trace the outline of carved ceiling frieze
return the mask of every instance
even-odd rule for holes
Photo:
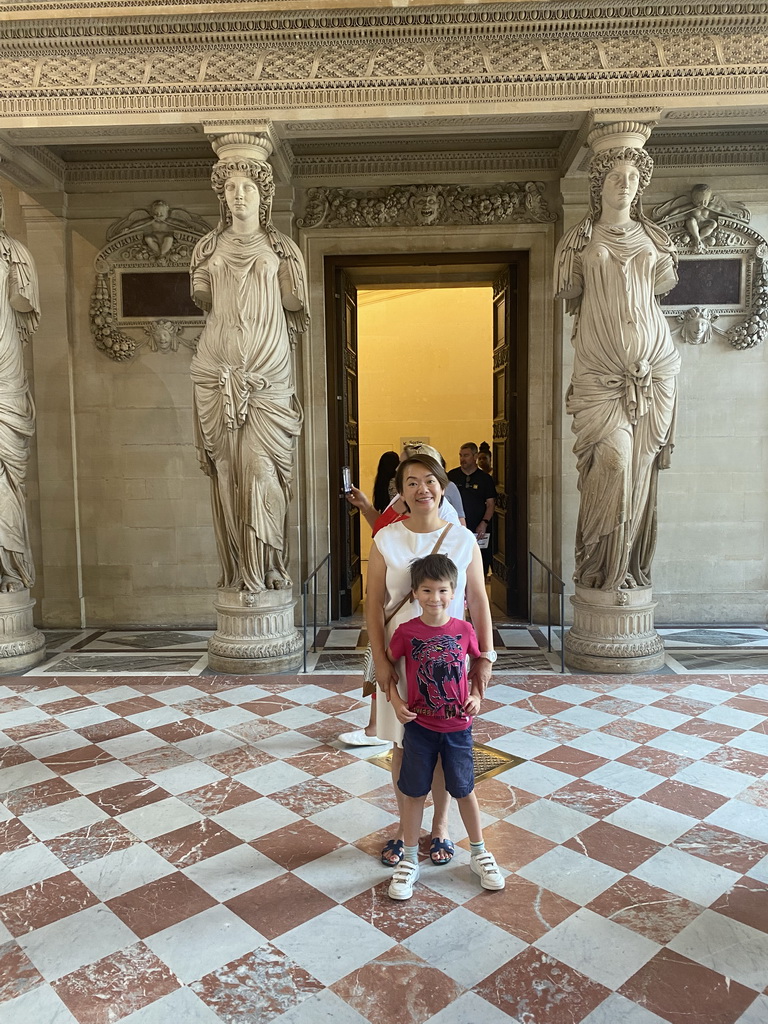
[[[119,154],[94,157],[61,152],[65,166],[56,168],[28,147],[105,141],[204,139],[208,123],[271,116],[279,126],[280,180],[318,184],[318,178],[371,176],[411,181],[484,173],[497,181],[526,174],[545,179],[572,161],[574,141],[561,135],[581,129],[586,103],[605,110],[648,108],[672,125],[768,118],[761,106],[768,91],[768,2],[638,2],[618,5],[597,0],[523,0],[513,3],[451,3],[363,8],[327,4],[326,9],[279,10],[257,0],[245,0],[233,14],[230,0],[204,0],[202,7],[170,1],[160,7],[141,0],[95,0],[86,18],[80,3],[0,2],[4,33],[0,47],[0,124],[2,139],[27,151],[12,163],[18,183],[42,187],[45,178],[88,187],[120,180],[155,181],[174,160],[173,181],[208,175],[195,149],[121,160]],[[689,145],[665,139],[649,146],[660,166],[758,166],[767,163],[768,144],[757,138]],[[413,136],[419,142],[409,154],[392,146],[377,153],[352,148],[291,154],[289,142],[349,135],[353,124],[357,138]],[[475,152],[451,151],[450,135],[490,133],[496,128],[504,139],[497,147],[479,140]],[[559,136],[551,147],[542,141],[521,142],[526,127]],[[292,123],[283,112],[300,110],[304,119]],[[693,100],[696,110],[675,110]],[[495,106],[515,113],[488,114]]]
[[[568,74],[584,71],[619,71],[641,77],[654,67],[659,71],[686,68],[747,68],[750,64],[763,66],[768,59],[768,35],[755,33],[738,44],[728,37],[645,37],[640,35],[590,40],[537,39],[523,42],[507,37],[481,42],[468,37],[445,40],[415,40],[407,46],[402,40],[392,39],[331,47],[319,45],[317,39],[295,40],[282,46],[234,44],[215,49],[179,43],[169,50],[143,45],[138,51],[95,54],[74,44],[66,54],[6,56],[0,63],[4,89],[72,89],[197,84],[256,83],[338,82],[340,87],[370,80],[438,78],[454,81],[465,76],[487,78],[550,73]]]
[[[172,10],[185,5],[165,3],[161,12],[144,0],[96,0],[89,7],[98,17],[82,17],[83,5],[75,0],[37,3],[6,2],[0,4],[0,14],[6,14],[8,41],[39,38],[53,44],[62,40],[90,41],[108,37],[121,41],[141,38],[185,36],[193,40],[257,33],[284,39],[303,31],[341,39],[368,29],[415,30],[427,35],[457,29],[466,34],[481,34],[498,27],[562,34],[600,29],[610,22],[613,34],[637,27],[657,33],[679,28],[688,32],[712,32],[741,21],[748,19],[751,28],[767,10],[765,2],[684,2],[671,6],[661,0],[623,4],[576,0],[567,3],[530,0],[508,4],[447,4],[405,8],[374,7],[260,11],[261,0],[241,4],[239,13],[232,16],[230,0],[205,0],[206,10],[195,12]],[[229,9],[217,14],[216,6]]]
[[[570,4],[536,2],[307,11],[217,13],[213,3],[208,13],[74,18],[57,5],[0,4],[15,15],[5,22],[0,66],[0,114],[9,117],[32,115],[37,119],[98,114],[216,113],[296,108],[350,108],[436,104],[533,103],[593,100],[597,103],[693,96],[764,95],[768,88],[768,33],[763,31],[768,3],[681,3],[673,9],[659,2],[619,6],[584,0]],[[50,9],[50,18],[22,19],[33,8],[38,15]]]
[[[214,83],[186,87],[177,83],[154,87],[138,82],[117,90],[60,87],[22,92],[0,88],[0,117],[68,118],[96,114],[111,116],[160,115],[192,115],[259,110],[282,110],[299,107],[358,109],[364,107],[421,106],[434,103],[470,106],[492,103],[519,103],[582,102],[586,93],[617,101],[629,98],[663,99],[761,95],[768,91],[768,69],[719,68],[708,77],[703,69],[690,68],[680,75],[667,68],[647,77],[629,72],[575,72],[561,75],[519,76],[513,80],[478,79],[474,81],[424,79],[416,81],[378,81],[325,84],[309,81],[272,86],[268,83]]]

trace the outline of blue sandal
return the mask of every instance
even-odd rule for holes
[[[449,839],[442,840],[434,836],[431,841],[429,852],[431,862],[437,866],[441,866],[450,863],[455,852],[455,847],[453,842]],[[443,850],[448,856],[444,859],[436,859],[436,855]]]
[[[381,862],[386,866],[391,867],[395,867],[404,859],[404,845],[403,840],[390,840],[386,843],[381,852]],[[386,854],[391,854],[394,859],[387,859]]]

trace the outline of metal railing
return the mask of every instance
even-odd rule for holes
[[[565,673],[564,654],[564,617],[565,583],[549,566],[536,556],[533,552],[528,551],[529,565],[529,623],[533,626],[533,582],[534,560],[547,573],[547,627],[548,653],[552,651],[551,637],[552,623],[552,617],[551,608],[553,592],[553,579],[560,585],[559,601],[560,637],[560,651],[561,673]]]
[[[313,582],[313,630],[312,653],[316,652],[318,591],[317,577],[323,567],[327,565],[327,594],[325,623],[326,627],[330,624],[331,606],[330,579],[330,564],[331,552],[328,553],[312,572],[302,583],[302,610],[303,632],[303,672],[307,673],[307,636],[308,614],[308,596],[310,580]]]

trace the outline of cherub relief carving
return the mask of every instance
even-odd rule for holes
[[[693,185],[689,194],[677,197],[655,207],[652,212],[652,219],[667,229],[677,244],[688,246],[696,253],[706,252],[707,248],[717,245],[721,216],[747,225],[750,219],[750,213],[742,203],[725,200],[722,196],[715,194],[709,184]]]
[[[206,221],[180,208],[171,208],[166,201],[159,199],[152,203],[150,209],[136,209],[122,219],[114,223],[108,228],[106,236],[108,241],[141,232],[143,241],[151,256],[158,258],[166,256],[171,250],[174,244],[176,231],[184,231],[200,236],[211,228]]]

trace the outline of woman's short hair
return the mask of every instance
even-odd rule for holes
[[[400,463],[397,470],[395,478],[395,483],[398,494],[402,495],[406,469],[413,464],[420,464],[427,468],[431,475],[435,477],[440,484],[442,490],[445,491],[449,481],[445,471],[438,461],[431,457],[425,454],[418,453],[410,456]]]

